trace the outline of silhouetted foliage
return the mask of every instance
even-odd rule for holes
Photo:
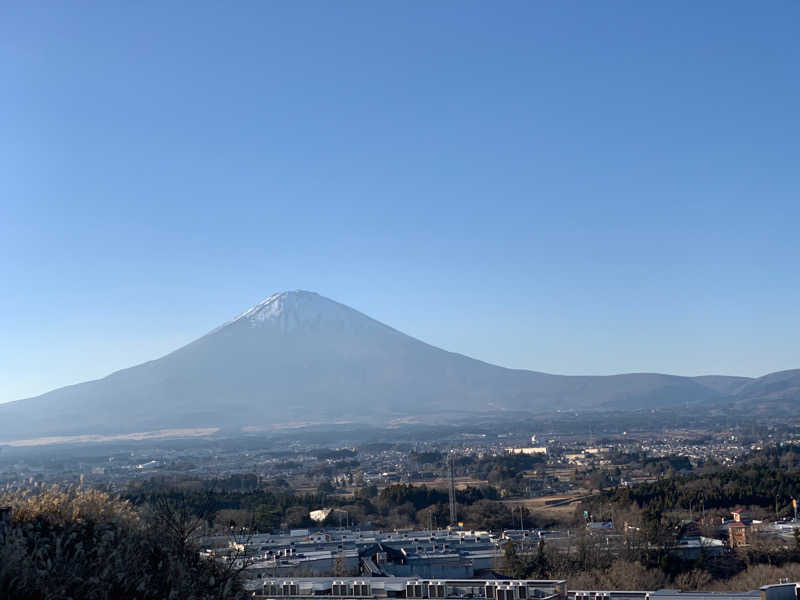
[[[0,597],[18,600],[40,600],[60,598],[77,598],[90,600],[188,598],[206,599],[245,598],[235,573],[211,561],[203,560],[191,543],[197,518],[173,500],[155,504],[147,514],[138,514],[130,503],[95,490],[62,489],[54,487],[1,495],[0,503],[14,507],[14,519],[0,550]]]

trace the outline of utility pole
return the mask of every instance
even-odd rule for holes
[[[776,494],[775,499],[775,514],[776,520],[777,522],[779,518],[778,513],[779,515],[778,500],[778,494]]]
[[[448,457],[449,492],[449,505],[451,526],[457,526],[457,511],[455,491],[454,472],[454,457],[452,453]]]

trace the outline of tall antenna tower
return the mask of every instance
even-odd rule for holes
[[[449,493],[450,524],[454,526],[457,525],[457,511],[455,491],[454,470],[454,457],[452,453],[448,455],[447,465],[448,464],[449,487],[448,485]]]

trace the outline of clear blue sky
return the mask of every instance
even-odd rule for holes
[[[164,354],[207,331],[276,291],[299,288],[318,291],[431,343],[503,365],[573,374],[647,371],[757,375],[800,366],[800,45],[797,40],[800,2],[282,2],[4,2],[0,14],[0,402],[88,379]]]

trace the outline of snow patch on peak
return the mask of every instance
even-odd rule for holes
[[[336,323],[342,325],[358,321],[357,313],[345,306],[312,292],[297,290],[274,294],[251,308],[234,319],[231,323],[241,322],[246,323],[253,327],[266,326],[276,326],[283,332],[299,329],[317,328],[324,323]]]
[[[306,291],[297,290],[273,294],[240,315],[235,320],[247,319],[256,322],[260,322],[277,319],[286,313],[292,313],[297,311],[312,309],[311,312],[318,312],[313,309],[314,305],[324,303],[325,299],[318,294]]]
[[[404,335],[399,332],[349,307],[314,292],[298,290],[273,294],[238,316],[212,331],[208,335],[214,334],[233,326],[244,326],[252,328],[262,328],[283,333],[302,331],[307,332],[315,331],[319,333],[323,331],[337,335],[347,332],[353,333],[357,332],[364,333],[380,330],[391,335]]]
[[[203,337],[211,336],[235,326],[243,326],[269,329],[283,333],[300,330],[320,332],[324,330],[330,333],[359,332],[363,333],[379,330],[390,335],[405,336],[402,333],[347,306],[314,292],[298,290],[275,293],[236,317],[224,323],[211,331]]]

